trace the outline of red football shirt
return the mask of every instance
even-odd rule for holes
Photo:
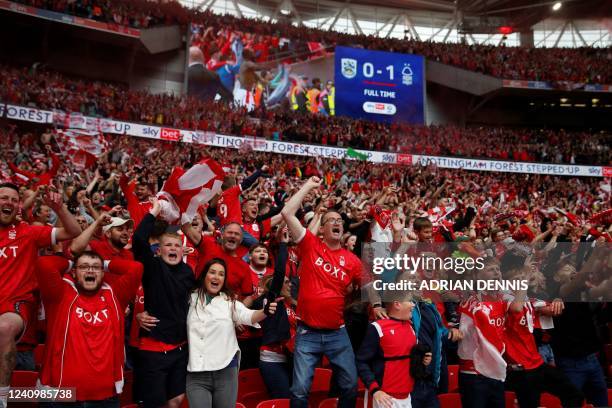
[[[105,260],[111,260],[115,259],[124,260],[134,260],[132,251],[128,250],[124,248],[118,250],[113,247],[105,237],[99,240],[95,239],[91,240],[89,244],[91,250],[95,252],[101,256]]]
[[[240,202],[241,187],[238,184],[222,192],[217,204],[217,215],[219,219],[221,227],[231,222],[236,222],[242,225],[242,212]]]
[[[36,261],[38,257],[38,249],[47,247],[55,244],[55,229],[48,226],[31,226],[24,222],[0,228],[0,305],[4,303],[13,303],[17,301],[30,299],[34,290],[39,286],[34,275]]]
[[[271,219],[269,218],[262,221],[260,226],[258,222],[250,223],[246,223],[243,225],[243,229],[259,241],[268,234],[271,230]]]
[[[253,289],[250,266],[239,257],[230,255],[224,251],[221,245],[217,243],[213,237],[207,236],[202,238],[198,248],[200,256],[196,270],[196,279],[201,274],[205,264],[210,260],[214,258],[220,258],[224,260],[227,266],[226,277],[228,287],[236,294],[240,296],[247,296],[253,293]]]
[[[263,273],[263,274],[258,273],[253,267],[249,265],[249,267],[253,284],[254,291],[257,291],[260,282],[263,277],[269,275],[273,275],[274,271],[271,267],[266,267]],[[258,293],[259,296],[262,293]]]
[[[130,328],[129,339],[129,344],[130,346],[138,348],[140,344],[140,337],[139,333],[140,331],[140,327],[136,317],[137,314],[144,312],[144,291],[142,285],[140,285],[135,296],[134,303],[134,307],[132,319],[132,323]]]
[[[62,386],[69,387],[77,387],[76,396],[79,401],[113,397],[115,393],[113,358],[108,358],[115,353],[113,336],[115,332],[112,319],[116,320],[116,316],[111,316],[113,309],[106,304],[113,299],[107,299],[101,292],[93,296],[76,296],[76,303],[72,309],[66,339],[66,347],[63,361],[72,362],[70,369],[65,370],[62,379]]]
[[[526,370],[535,369],[544,363],[544,362],[538,351],[533,333],[533,329],[536,325],[537,313],[530,302],[525,302],[523,309],[519,312],[508,311],[505,324],[504,341],[506,348],[504,356],[509,363],[522,365]]]
[[[298,271],[300,278],[300,286],[297,313],[300,319],[307,325],[314,328],[327,329],[336,329],[344,325],[343,312],[348,285],[353,282],[359,283],[361,277],[362,267],[360,260],[351,252],[343,248],[336,250],[332,250],[323,242],[306,229],[305,234],[298,245],[298,255],[301,262]]]
[[[195,245],[188,239],[186,235],[183,235],[183,245],[185,249],[184,251],[183,262],[190,266],[196,276],[196,269],[200,256],[200,254]]]

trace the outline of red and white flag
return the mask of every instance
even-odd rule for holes
[[[431,221],[434,226],[437,226],[456,210],[456,207],[450,207],[446,208],[445,206],[437,206],[427,211],[429,220]]]
[[[460,321],[460,330],[465,336],[459,344],[458,355],[460,359],[468,361],[473,361],[473,365],[476,372],[486,377],[495,379],[501,381],[505,381],[507,364],[502,356],[505,351],[505,346],[503,340],[498,334],[496,329],[490,318],[492,302],[480,302],[475,297],[471,297],[460,305],[461,316]],[[498,306],[505,308],[504,302]]]
[[[199,206],[211,200],[221,189],[225,175],[221,165],[212,159],[208,158],[202,160],[187,170],[179,167],[175,167],[170,176],[165,182],[157,197],[161,199],[161,207],[162,205],[161,217],[170,223],[174,223],[180,219],[181,224],[191,222],[197,212]]]
[[[75,129],[69,129],[65,130],[57,129],[54,132],[56,141],[63,155],[70,158],[73,162],[76,169],[81,170],[87,167],[92,166],[96,163],[97,159],[107,151],[109,147],[108,143],[104,137],[100,132]]]

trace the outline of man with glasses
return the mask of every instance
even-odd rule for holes
[[[123,367],[124,357],[124,310],[135,294],[142,276],[143,266],[135,261],[113,260],[108,265],[109,275],[105,274],[104,262],[96,252],[86,251],[77,257],[72,270],[68,260],[60,257],[40,257],[37,268],[41,297],[44,304],[47,318],[47,340],[40,378],[41,385],[49,387],[62,387],[65,397],[70,397],[66,393],[71,388],[71,396],[77,407],[92,403],[99,408],[119,408],[118,394],[122,392],[124,382]],[[56,407],[58,403],[47,403],[47,407]]]
[[[297,193],[287,203],[282,213],[294,241],[298,243],[300,287],[299,291],[297,313],[299,320],[295,344],[293,382],[291,390],[291,408],[306,408],[315,368],[323,355],[329,359],[336,373],[340,393],[338,404],[340,408],[354,407],[357,394],[357,374],[354,355],[344,322],[343,313],[346,295],[357,288],[361,277],[362,267],[360,260],[352,253],[342,247],[343,221],[340,215],[334,211],[329,211],[323,215],[319,231],[323,239],[317,237],[303,227],[295,215],[305,197],[313,190],[320,187],[322,181],[317,177],[311,177]]]

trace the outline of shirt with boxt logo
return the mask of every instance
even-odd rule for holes
[[[43,248],[55,243],[55,229],[48,226],[32,226],[22,222],[0,228],[0,304],[26,300],[30,299],[32,293],[37,287],[37,281],[35,277],[35,265],[39,248]]]
[[[359,258],[349,251],[343,248],[332,251],[322,240],[314,236],[310,231],[306,230],[305,235],[298,245],[300,265],[298,272],[300,279],[300,286],[297,313],[300,320],[308,326],[321,329],[338,329],[344,324],[343,312],[345,301],[345,297],[348,293],[349,284],[353,283],[358,285],[361,277],[362,267]]]

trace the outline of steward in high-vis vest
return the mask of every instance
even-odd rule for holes
[[[306,101],[307,103],[307,98],[303,88],[297,85],[292,88],[290,95],[291,110],[296,111],[304,112],[307,110]]]

